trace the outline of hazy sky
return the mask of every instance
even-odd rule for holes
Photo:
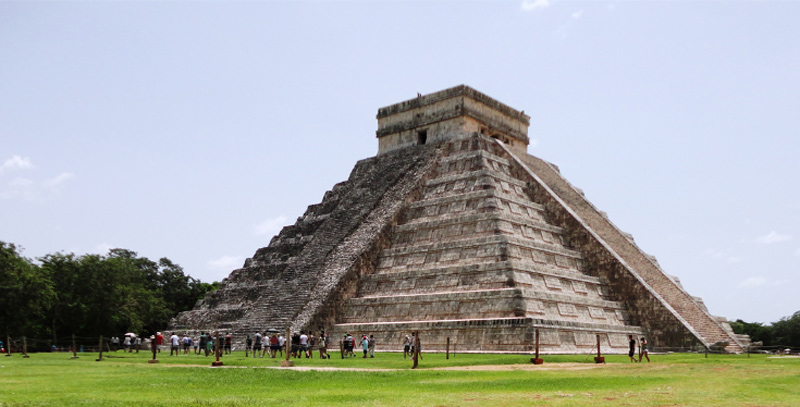
[[[767,323],[800,310],[800,167],[797,156],[800,151],[800,2],[744,1],[537,1],[343,2],[0,2],[0,240],[20,245],[29,259],[58,251],[105,254],[109,248],[122,246],[154,260],[166,256],[203,281],[220,280],[324,195],[335,183],[345,180],[357,160],[373,156],[377,150],[377,108],[464,83],[532,116],[529,153],[559,165],[561,172],[671,274],[678,276],[690,294],[703,297],[712,314]]]

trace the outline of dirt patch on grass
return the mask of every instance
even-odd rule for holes
[[[583,370],[601,368],[605,366],[602,364],[573,363],[551,363],[542,365],[526,364],[500,365],[485,365],[465,366],[441,367],[426,369],[424,370],[443,370],[466,371],[513,371],[518,370],[525,371],[548,370]]]
[[[548,363],[540,365],[526,364],[492,365],[454,366],[448,367],[420,368],[419,370],[447,371],[524,371],[573,370],[586,370],[602,368],[612,365],[585,363]],[[164,364],[165,367],[182,367],[213,368],[270,369],[305,371],[355,371],[376,372],[399,371],[406,371],[411,369],[360,368],[309,366],[281,367],[277,366],[224,366],[213,367],[209,365],[173,364]],[[658,366],[663,369],[666,366]]]

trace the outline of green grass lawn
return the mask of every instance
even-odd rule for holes
[[[209,368],[212,357],[192,356],[170,357],[162,351],[157,364],[147,364],[150,353],[126,354],[118,352],[99,362],[95,361],[97,354],[79,354],[80,359],[70,360],[71,354],[59,353],[32,354],[27,360],[18,355],[0,358],[0,406],[66,406],[81,405],[104,406],[123,405],[152,406],[271,406],[290,403],[295,406],[491,406],[743,406],[800,406],[800,359],[713,355],[691,354],[655,355],[652,363],[631,364],[622,356],[607,356],[607,364],[598,366],[585,356],[544,356],[545,365],[532,367],[526,355],[457,355],[446,360],[444,354],[426,354],[417,370],[410,370],[411,361],[402,359],[402,354],[377,354],[375,359],[340,359],[337,353],[331,360],[309,359],[296,360],[296,366],[392,370],[319,370],[305,371],[263,368],[279,366],[279,360],[244,358],[242,351],[223,357],[224,368]],[[438,367],[505,365],[497,370],[442,370]]]

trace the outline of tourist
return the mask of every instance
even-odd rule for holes
[[[169,339],[170,339],[170,356],[172,356],[174,351],[176,357],[177,356],[179,355],[180,343],[180,339],[177,334],[173,332]]]
[[[307,359],[309,357],[308,353],[309,347],[309,342],[308,344],[309,339],[308,335],[305,334],[303,330],[302,332],[301,330],[299,338],[300,352],[301,359],[304,354]]]
[[[116,352],[119,345],[119,338],[115,336],[114,335],[111,339],[112,350],[115,352]]]
[[[136,350],[136,353],[139,353],[140,347],[141,349],[142,340],[140,336],[136,336],[134,342]]]
[[[362,346],[363,354],[363,358],[367,358],[368,356],[368,351],[369,343],[368,339],[366,335],[362,335],[361,341],[360,344]]]
[[[156,337],[156,343],[159,354],[161,350],[161,346],[163,343],[164,338],[161,332],[157,332]]]
[[[209,333],[207,336],[207,340],[205,352],[205,357],[209,356],[211,352],[215,347],[216,342],[214,337]]]
[[[319,346],[320,358],[323,359],[329,359],[330,357],[331,356],[327,354],[327,336],[324,331],[321,331],[319,337]]]
[[[648,353],[648,347],[647,345],[648,343],[645,337],[641,337],[640,343],[640,347],[641,351],[638,362],[639,361],[641,363],[643,355],[647,360],[649,364],[650,361]]]
[[[283,358],[284,354],[284,348],[286,340],[285,339],[282,335],[283,334],[279,334],[278,337],[279,347],[278,351],[279,350],[281,358]]]
[[[229,355],[232,351],[232,337],[230,333],[228,332],[225,337],[224,348],[224,352]]]
[[[254,336],[253,350],[254,358],[258,357],[262,347],[262,336],[260,332],[256,332]]]
[[[246,354],[247,356],[247,352],[252,350],[252,338],[248,335],[247,334],[246,341]]]
[[[191,347],[191,340],[188,335],[188,333],[184,333],[184,335],[181,341],[183,349],[185,355],[188,354]]]
[[[202,352],[204,352],[207,345],[208,337],[205,332],[201,332],[201,334],[198,342],[199,344],[199,348],[197,354],[199,354]]]
[[[270,337],[269,341],[270,357],[271,358],[275,358],[280,348],[280,345],[279,340],[277,335],[273,333]]]
[[[634,356],[635,352],[636,345],[636,341],[633,336],[634,335],[629,335],[629,357],[631,362],[637,362],[637,361]]]
[[[370,358],[374,358],[374,356],[376,341],[373,335],[370,335],[368,339],[368,346],[369,356]]]
[[[354,339],[350,333],[346,333],[348,334],[345,334],[344,346],[345,350],[345,356],[348,357],[355,357],[354,350]]]
[[[126,335],[123,341],[123,352],[128,351],[130,350],[131,346],[131,337],[128,335]]]
[[[292,334],[291,341],[291,357],[293,358],[297,358],[300,351],[300,335],[297,331]]]
[[[403,345],[404,352],[403,355],[405,360],[407,356],[414,356],[410,353],[411,345],[411,340],[409,336],[405,334]]]

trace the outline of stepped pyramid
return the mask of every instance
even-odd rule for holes
[[[638,248],[630,235],[619,230],[548,162],[527,154],[529,116],[463,85],[378,109],[378,155],[358,162],[348,180],[334,186],[293,225],[288,226],[236,270],[191,310],[178,315],[171,328],[181,330],[228,330],[239,338],[270,328],[316,331],[323,327],[335,338],[345,333],[376,335],[381,350],[401,349],[403,335],[419,330],[426,350],[444,349],[447,337],[459,351],[528,352],[533,349],[535,332],[539,332],[541,353],[586,353],[596,348],[599,334],[604,353],[627,353],[627,335],[647,336],[654,347],[702,348],[722,343],[731,352],[741,352],[748,338],[734,335],[724,318],[713,317],[699,299],[688,294],[676,278],[663,273],[655,259]]]

